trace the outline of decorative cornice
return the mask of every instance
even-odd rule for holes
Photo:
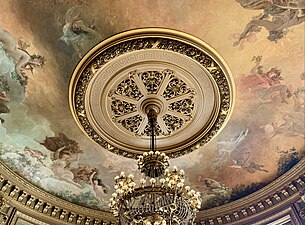
[[[111,213],[87,208],[68,202],[42,190],[30,183],[23,178],[12,171],[0,161],[0,192],[10,205],[25,214],[30,215],[42,221],[52,224],[57,224],[96,225],[117,224]],[[233,224],[251,224],[249,221],[255,220],[256,217],[264,218],[264,214],[270,215],[280,209],[283,209],[290,206],[290,204],[300,199],[299,193],[305,186],[305,159],[302,159],[298,164],[286,173],[271,183],[260,190],[252,194],[234,202],[208,210],[204,210],[199,212],[196,223],[208,225]]]
[[[40,220],[36,219],[32,217],[34,215],[30,216],[19,211],[17,211],[14,216],[14,218],[13,218],[11,223],[14,224],[16,223],[19,218],[23,219],[36,225],[50,225],[47,223],[43,222]]]
[[[91,209],[77,205],[61,199],[53,195],[42,190],[15,173],[0,161],[0,191],[5,199],[9,199],[10,204],[26,214],[34,216],[52,224],[61,224],[94,225],[115,224],[115,220],[111,213]]]
[[[288,205],[300,198],[299,193],[305,186],[305,159],[302,159],[301,161],[286,173],[261,189],[245,197],[230,203],[207,210],[200,211],[198,214],[197,219],[200,223],[199,224],[211,225],[226,224],[247,224],[247,220],[253,219],[257,216],[270,212],[285,205],[290,206]]]

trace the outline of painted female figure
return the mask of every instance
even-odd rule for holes
[[[76,185],[77,187],[81,187],[81,185],[75,182],[74,181],[74,175],[69,168],[70,164],[74,161],[78,161],[79,159],[79,154],[73,155],[75,154],[69,154],[69,152],[62,151],[67,147],[65,146],[63,146],[56,151],[54,155],[53,167],[52,170],[54,173],[54,175],[69,183]]]
[[[110,188],[101,181],[101,179],[96,179],[95,176],[97,173],[95,170],[91,175],[90,178],[90,182],[92,187],[96,194],[96,196],[102,200],[103,200],[104,197],[106,197],[108,192]]]

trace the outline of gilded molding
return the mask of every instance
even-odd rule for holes
[[[9,216],[7,211],[6,210],[7,207],[11,207],[9,205],[9,203],[7,199],[3,197],[2,193],[0,193],[0,225],[5,225],[7,223]]]
[[[46,223],[40,220],[33,218],[33,217],[23,213],[19,211],[18,210],[15,214],[13,219],[11,223],[14,224],[17,222],[18,218],[20,218],[32,223],[36,225],[51,225],[48,223]]]

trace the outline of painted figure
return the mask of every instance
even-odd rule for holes
[[[0,114],[7,113],[11,112],[10,111],[10,110],[7,105],[7,104],[10,100],[5,91],[1,91],[0,94]],[[6,121],[4,119],[0,117],[0,122],[3,123]]]
[[[271,7],[277,7],[285,9],[305,9],[305,1],[303,0],[236,0],[243,8],[253,10],[258,10],[265,9]]]
[[[250,163],[249,161],[251,153],[249,152],[244,153],[246,154],[240,154],[238,158],[236,159],[232,159],[234,165],[227,166],[229,167],[237,169],[241,169],[245,170],[249,173],[254,173],[257,171],[258,171],[268,172],[268,170],[263,169],[264,167],[264,165],[260,164],[258,164],[252,161]]]
[[[96,196],[102,200],[104,200],[104,197],[106,197],[110,188],[101,181],[101,179],[98,179],[95,177],[97,173],[95,170],[91,175],[90,178],[90,182],[92,187],[96,194]]]
[[[283,118],[284,122],[279,125],[277,123],[273,123],[274,133],[272,137],[279,135],[283,135],[292,137],[293,136],[300,136],[305,137],[305,122],[304,113],[302,112],[291,112],[287,113],[283,113]]]
[[[27,146],[24,149],[24,151],[28,153],[32,158],[34,158],[40,163],[44,166],[47,167],[47,166],[43,161],[46,157],[47,156],[40,151],[36,150],[35,150]]]
[[[62,28],[63,34],[60,40],[64,41],[67,45],[71,45],[76,52],[79,58],[83,57],[82,56],[82,54],[86,49],[86,42],[91,38],[98,38],[99,36],[97,32],[93,29],[94,27],[92,24],[86,25],[80,17],[81,12],[80,14],[81,7],[79,6],[74,6],[67,11],[65,17],[65,23]]]
[[[17,47],[17,43],[14,37],[8,32],[1,28],[0,29],[0,41],[2,44],[1,46],[2,48],[8,56],[12,57],[15,63],[15,69],[17,77],[17,80],[19,80],[21,84],[26,84],[27,77],[23,71],[30,68],[32,72],[33,67],[39,66],[43,66],[45,61],[44,57],[40,55],[33,54],[33,55],[29,54],[26,49],[30,46],[28,44],[22,41],[18,42],[19,47]]]
[[[23,67],[24,70],[30,70],[32,74],[35,67],[40,67],[44,66],[46,59],[45,60],[44,56],[35,54],[30,54],[27,50],[28,46],[29,48],[30,46],[27,42],[20,39],[18,42],[18,48],[26,53],[30,56],[30,59]]]
[[[54,175],[67,182],[73,184],[78,187],[81,188],[82,186],[74,181],[74,175],[72,171],[71,171],[69,167],[72,162],[80,160],[79,159],[79,154],[76,155],[67,153],[69,152],[67,152],[62,151],[67,147],[65,146],[56,150],[54,157],[53,163],[53,167],[52,169],[54,173]]]
[[[59,148],[66,147],[62,150],[64,151],[61,151],[60,156],[60,158],[62,154],[73,154],[82,153],[82,151],[79,146],[78,142],[68,138],[65,134],[61,133],[58,134],[60,135],[53,137],[46,137],[46,138],[43,143],[40,143],[43,145],[49,150],[53,152],[56,152]]]
[[[244,30],[240,35],[239,39],[232,46],[237,46],[242,43],[243,40],[248,38],[248,36],[254,33],[260,32],[263,26],[269,33],[267,39],[271,41],[277,42],[278,40],[283,38],[287,33],[289,28],[300,24],[305,22],[305,17],[304,13],[305,7],[305,1],[303,0],[296,1],[290,0],[283,1],[281,0],[267,0],[263,1],[245,0],[237,0],[241,5],[243,7],[247,9],[252,9],[256,10],[263,9],[263,13],[253,18],[246,26]]]
[[[264,73],[263,67],[261,64],[262,56],[256,56],[251,60],[255,62],[255,66],[251,69],[250,74],[242,78],[241,79],[241,85],[245,88],[251,93],[255,94],[259,99],[259,107],[265,104],[281,102],[282,103],[288,103],[287,100],[288,98],[292,97],[291,89],[288,85],[280,83],[283,79],[281,75],[281,71],[276,68],[272,68],[268,71]]]
[[[48,150],[54,152],[53,161],[53,166],[52,170],[53,170],[55,176],[59,177],[59,178],[77,186],[77,187],[81,187],[81,185],[74,181],[75,176],[73,172],[72,171],[71,164],[78,164],[79,159],[82,152],[77,142],[73,140],[68,138],[65,134],[59,132],[59,136],[51,137],[46,137],[46,138],[43,143],[40,144],[44,145]]]
[[[245,130],[241,132],[237,135],[226,141],[219,141],[216,143],[220,146],[221,146],[217,151],[217,155],[215,160],[213,161],[215,162],[219,162],[219,163],[227,161],[233,157],[231,156],[234,151],[238,151],[238,148],[237,148],[246,138],[248,134],[249,130],[250,129],[245,129]]]
[[[200,186],[198,187],[201,191],[202,195],[224,195],[228,194],[229,189],[219,182],[213,179],[209,178],[204,178],[203,176],[199,176],[197,180],[200,184]]]
[[[294,93],[293,97],[294,105],[294,111],[296,112],[300,112],[305,113],[305,87],[301,87],[303,88],[298,88]]]

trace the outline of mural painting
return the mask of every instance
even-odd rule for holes
[[[203,196],[202,208],[206,209],[227,203],[248,195],[268,184],[293,167],[304,155],[305,114],[304,103],[305,94],[304,81],[304,35],[305,1],[275,1],[259,0],[205,1],[203,8],[214,9],[205,15],[200,8],[202,1],[169,1],[166,6],[160,1],[149,3],[133,4],[128,1],[45,1],[0,1],[3,9],[0,18],[0,160],[21,176],[44,190],[57,196],[77,204],[97,209],[107,210],[108,206],[107,200],[112,192],[113,177],[122,170],[134,173],[137,169],[136,161],[117,156],[93,144],[79,129],[72,118],[68,104],[67,93],[70,77],[74,68],[87,51],[100,41],[118,32],[138,27],[166,27],[188,32],[204,40],[216,49],[227,61],[232,70],[236,86],[236,103],[231,119],[222,132],[207,145],[188,155],[172,160],[171,164],[185,170],[188,176],[187,183],[199,190]],[[228,27],[227,20],[232,22]],[[219,35],[222,31],[227,35]],[[185,15],[183,21],[180,15]]]
[[[280,39],[284,38],[288,34],[292,27],[300,24],[305,22],[305,4],[303,0],[295,1],[277,1],[243,0],[236,0],[244,8],[248,10],[259,10],[262,12],[251,19],[251,20],[245,27],[243,31],[239,36],[238,40],[234,42],[233,46],[237,46],[243,42],[250,41],[256,33],[260,32],[264,27],[268,32],[267,40],[276,42]]]

